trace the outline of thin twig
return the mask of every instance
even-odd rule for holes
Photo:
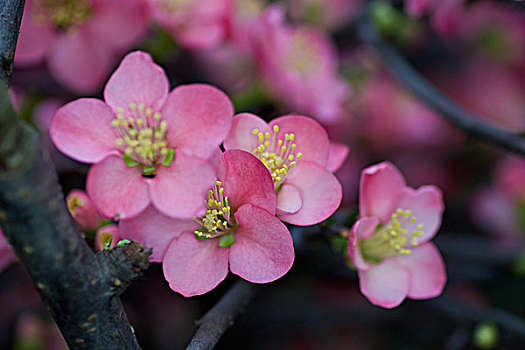
[[[384,63],[411,92],[440,113],[442,117],[459,128],[469,135],[474,136],[492,143],[507,150],[518,153],[525,156],[525,139],[512,132],[502,129],[495,125],[484,121],[480,117],[465,111],[456,103],[450,99],[434,87],[416,71],[409,64],[392,46],[382,40],[380,35],[371,21],[369,11],[371,10],[366,10],[364,15],[357,22],[357,27],[360,38],[365,43],[374,47],[382,59]]]
[[[204,350],[213,348],[228,328],[232,326],[236,317],[241,314],[254,295],[259,286],[247,282],[243,280],[239,280],[229,289],[213,308],[208,311],[198,322],[199,327],[196,333],[192,339],[186,350]]]

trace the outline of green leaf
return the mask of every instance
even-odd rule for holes
[[[219,247],[224,248],[228,248],[232,246],[235,242],[235,239],[233,233],[231,233],[221,237],[219,243]]]

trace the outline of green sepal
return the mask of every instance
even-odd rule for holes
[[[219,247],[222,248],[228,248],[232,246],[235,242],[235,239],[233,233],[229,233],[229,234],[222,236],[219,241]]]
[[[105,243],[104,246],[104,250],[109,250],[113,241],[113,238],[110,237]]]
[[[202,228],[197,230],[196,231],[195,229],[194,234],[197,240],[205,240],[207,239],[206,234],[210,233],[209,232],[206,228]],[[202,233],[205,235],[200,235],[196,233],[198,232]]]
[[[117,247],[121,247],[127,244],[130,244],[131,242],[131,241],[127,239],[122,239],[124,240],[120,240],[117,244]]]
[[[173,149],[167,149],[167,153],[165,158],[162,162],[161,164],[165,166],[169,166],[174,159],[175,157],[175,150]]]
[[[139,163],[131,158],[126,154],[124,152],[122,156],[123,160],[128,167],[134,167],[139,165]]]

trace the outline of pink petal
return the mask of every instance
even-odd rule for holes
[[[379,219],[374,217],[366,217],[357,221],[352,228],[349,234],[349,239],[347,248],[348,254],[353,263],[358,270],[366,270],[370,268],[369,264],[364,258],[361,253],[360,248],[360,242],[369,238],[374,234],[377,227],[380,223]]]
[[[210,23],[202,23],[199,21],[190,23],[183,27],[178,26],[174,32],[174,34],[180,42],[183,47],[196,50],[203,49],[210,49],[218,46],[223,41],[225,34],[224,29],[224,25],[218,21]]]
[[[300,210],[302,206],[302,199],[301,192],[298,188],[291,184],[283,184],[282,188],[281,188],[277,197],[277,215],[293,214]]]
[[[265,283],[273,281],[281,277],[288,272],[292,265],[294,260],[294,250],[291,236],[285,225],[273,215],[269,213],[265,210],[249,204],[239,208],[235,214],[235,217],[239,225],[235,231],[235,238],[236,242],[230,247],[230,268],[232,272],[251,282],[258,283]]]
[[[236,115],[233,119],[231,130],[224,141],[224,147],[226,150],[231,149],[241,149],[249,152],[253,152],[256,146],[252,132],[255,128],[261,132],[266,132],[271,130],[264,120],[255,115],[248,113],[242,113]]]
[[[360,187],[360,213],[361,217],[372,216],[378,217],[383,222],[387,222],[393,212],[398,206],[399,197],[406,184],[403,176],[397,168],[391,162],[383,162],[364,169],[361,174]]]
[[[427,243],[420,246],[413,248],[411,254],[407,255],[401,255],[396,258],[398,263],[404,267],[410,272],[411,278],[410,288],[407,296],[414,299],[424,299],[436,297],[441,294],[445,285],[447,279],[445,267],[442,257],[436,247],[431,243]]]
[[[42,61],[46,54],[52,49],[55,35],[50,25],[47,23],[36,24],[32,14],[31,7],[27,1],[23,15],[15,55],[15,64],[20,67],[33,65]]]
[[[189,219],[197,215],[204,210],[204,202],[206,194],[215,183],[215,172],[211,165],[203,160],[198,158],[189,156],[181,152],[175,151],[175,159],[170,166],[157,166],[155,178],[151,179],[149,188],[151,199],[154,205],[161,213],[174,218],[185,219]]]
[[[157,262],[161,262],[164,256],[166,250],[174,238],[178,237],[185,231],[192,232],[200,227],[195,221],[189,220],[183,220],[173,219],[166,216],[157,211],[152,205],[139,214],[129,219],[120,220],[119,224],[119,228],[123,238],[133,239],[148,248],[154,248],[149,261]]]
[[[152,57],[147,53],[139,51],[135,51],[125,56],[117,69],[109,79],[104,90],[104,98],[114,111],[119,107],[126,109],[134,102],[136,105],[143,104],[156,110],[159,109],[164,102],[168,94],[169,88],[169,81],[164,71],[161,67],[154,63]]]
[[[326,167],[328,171],[332,172],[336,172],[342,165],[346,159],[348,155],[349,151],[349,147],[345,144],[334,142],[330,142],[329,151],[328,162]]]
[[[384,259],[380,264],[371,264],[369,270],[359,270],[360,289],[363,295],[367,297],[372,304],[381,306],[385,308],[392,308],[398,306],[407,297],[411,283],[409,271],[398,263],[394,258]]]
[[[284,183],[293,185],[299,190],[302,200],[302,206],[300,210],[292,214],[278,214],[279,218],[286,222],[297,225],[310,225],[321,222],[334,213],[341,203],[342,195],[342,186],[334,175],[316,163],[300,159],[295,166],[290,172]]]
[[[91,93],[97,91],[102,85],[107,78],[112,67],[113,59],[110,53],[98,44],[90,34],[81,28],[80,30],[69,33],[64,33],[57,35],[55,45],[48,60],[49,69],[55,79],[65,86],[77,93]]]
[[[262,162],[253,155],[243,150],[229,150],[223,153],[226,166],[226,177],[222,179],[225,193],[229,198],[231,209],[235,211],[244,204],[252,204],[268,211],[269,213],[274,214],[276,209],[276,198],[274,186],[269,172]]]
[[[95,163],[99,162],[109,154],[117,152],[115,142],[116,136],[110,122],[114,119],[113,114],[106,104],[99,100],[88,98],[83,98],[69,103],[57,110],[51,122],[50,129],[50,136],[56,147],[65,154],[79,161],[89,163]]]
[[[117,225],[111,224],[102,227],[97,230],[95,238],[95,248],[99,251],[106,249],[106,243],[111,239],[111,244],[107,248],[108,249],[113,249],[117,244],[120,239],[120,235],[119,230]]]
[[[183,150],[185,153],[207,159],[212,153],[223,141],[230,129],[233,113],[233,107],[228,97],[221,91],[211,85],[199,84],[178,86],[170,93],[161,111],[162,115],[168,126],[166,137],[170,146]]]
[[[94,230],[98,228],[104,219],[98,211],[98,210],[94,204],[85,192],[81,190],[74,189],[69,192],[66,199],[69,211],[81,230]]]
[[[434,186],[422,186],[416,190],[408,187],[405,188],[398,205],[402,209],[409,209],[416,220],[413,224],[405,225],[404,227],[411,232],[416,229],[416,227],[419,223],[423,225],[422,231],[424,232],[423,236],[419,236],[418,239],[419,244],[429,241],[437,232],[440,226],[444,209],[444,205],[441,190]]]
[[[117,217],[121,219],[127,218],[136,215],[146,208],[149,204],[148,189],[148,185],[142,175],[142,168],[138,166],[132,168],[127,166],[120,156],[109,156],[101,162],[94,165],[89,170],[86,183],[86,188],[88,194],[102,214],[107,217]]]
[[[278,137],[284,139],[284,135],[287,133],[295,133],[295,142],[297,145],[296,152],[300,152],[304,156],[300,159],[311,161],[316,163],[323,167],[326,167],[328,161],[329,147],[329,141],[327,133],[321,125],[313,119],[311,118],[299,115],[287,115],[274,119],[269,123],[270,127],[278,124],[279,128]]]
[[[197,240],[192,233],[185,233],[178,238],[173,240],[166,251],[163,262],[164,275],[170,286],[170,288],[186,297],[203,294],[215,288],[228,274],[228,254],[231,249],[219,247],[217,239],[203,240]]]

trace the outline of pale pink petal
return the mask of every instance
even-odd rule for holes
[[[411,254],[407,255],[400,255],[396,258],[398,263],[406,268],[410,272],[411,278],[410,288],[407,296],[414,299],[424,299],[436,297],[441,294],[445,285],[447,279],[445,267],[443,260],[437,248],[431,243],[427,243],[420,246],[413,248]]]
[[[170,166],[157,166],[155,178],[151,179],[149,185],[150,196],[154,206],[162,213],[174,218],[187,219],[197,216],[204,210],[204,202],[206,194],[215,183],[215,172],[211,165],[205,161],[199,158],[189,156],[181,152],[175,151],[175,159]]]
[[[164,102],[168,94],[169,88],[169,81],[164,71],[161,67],[154,63],[152,57],[147,53],[139,51],[135,51],[127,55],[122,61],[107,83],[104,90],[104,99],[111,107],[115,111],[118,107],[126,109],[133,103],[137,105],[142,104],[158,110]]]
[[[253,114],[247,113],[241,113],[236,115],[233,119],[231,130],[224,141],[224,147],[226,150],[231,149],[241,149],[249,152],[253,152],[256,146],[253,133],[252,133],[254,129],[264,133],[271,130],[264,120]]]
[[[300,210],[303,206],[301,192],[298,188],[291,184],[284,184],[279,191],[277,198],[277,215],[293,214]]]
[[[182,150],[187,154],[207,159],[212,153],[223,141],[230,129],[233,115],[233,106],[228,97],[220,90],[210,85],[200,84],[178,86],[171,92],[162,108],[161,113],[168,126],[166,137],[169,145]]]
[[[26,4],[23,15],[15,55],[15,65],[20,67],[33,65],[43,60],[46,54],[52,50],[55,35],[49,23],[43,22],[39,24],[35,23],[30,7],[29,0]]]
[[[64,33],[57,35],[55,44],[48,60],[49,69],[54,78],[63,85],[77,93],[92,93],[99,90],[109,74],[112,67],[113,61],[111,54],[102,48],[89,33],[81,29],[77,31]]]
[[[117,244],[120,239],[120,235],[119,230],[117,225],[112,224],[101,227],[97,231],[95,237],[95,248],[99,251],[106,249],[113,249]],[[107,246],[106,245],[109,241],[111,239],[111,243]]]
[[[151,205],[148,208],[136,216],[129,219],[120,220],[119,227],[122,237],[135,240],[147,248],[153,248],[152,254],[149,260],[155,262],[161,262],[164,256],[166,250],[173,239],[180,236],[183,232],[187,231],[192,232],[200,227],[194,220],[180,220],[170,218],[162,214]]]
[[[341,203],[342,195],[342,186],[334,175],[316,163],[300,159],[285,180],[284,184],[290,184],[294,186],[299,190],[302,200],[302,206],[300,210],[292,214],[279,214],[278,217],[282,220],[289,223],[297,225],[310,225],[321,222],[334,213]]]
[[[265,283],[273,281],[281,277],[288,272],[292,265],[294,260],[294,250],[291,236],[285,225],[273,215],[269,213],[265,210],[255,206],[248,204],[239,208],[235,215],[236,220],[239,225],[236,229],[234,235],[236,242],[230,247],[230,268],[232,272],[251,282],[258,283]]]
[[[360,248],[360,242],[369,238],[374,234],[377,227],[380,223],[379,219],[374,217],[366,217],[357,221],[352,228],[349,234],[349,239],[347,248],[348,254],[353,263],[357,269],[361,270],[365,270],[369,269],[369,263],[365,261],[365,260],[361,253]]]
[[[69,103],[57,110],[51,122],[50,129],[50,135],[53,142],[58,149],[63,153],[79,161],[89,163],[97,163],[112,153],[117,153],[115,133],[111,125],[114,116],[108,106],[98,99],[84,98]]]
[[[407,296],[410,289],[410,274],[408,270],[392,258],[388,258],[377,264],[370,264],[369,270],[359,270],[360,289],[363,295],[367,297],[372,304],[381,306],[385,308],[392,308],[398,306]]]
[[[329,141],[327,133],[321,125],[313,119],[299,115],[286,115],[275,119],[269,123],[270,127],[278,124],[279,128],[278,137],[284,139],[284,135],[287,133],[291,133],[295,134],[295,142],[297,145],[296,152],[304,154],[301,159],[311,161],[316,163],[323,167],[326,167],[328,161],[329,147]]]
[[[348,155],[349,151],[349,147],[345,144],[334,142],[330,142],[328,161],[326,169],[331,172],[336,172],[342,165],[346,159]]]
[[[147,180],[142,177],[142,168],[138,166],[136,167],[128,167],[124,162],[120,156],[109,156],[101,162],[94,165],[89,170],[86,182],[86,188],[88,194],[102,214],[107,217],[117,217],[121,219],[131,217],[138,214],[147,207],[150,201],[148,195],[148,187]]]
[[[276,198],[274,186],[268,169],[254,155],[242,150],[229,150],[223,153],[226,166],[226,177],[222,179],[225,195],[229,197],[230,206],[234,212],[244,204],[252,204],[266,210],[274,215],[276,208]]]
[[[408,209],[415,218],[415,222],[404,226],[411,233],[419,223],[423,225],[422,231],[425,233],[417,238],[420,244],[429,241],[437,232],[441,224],[444,205],[441,190],[434,186],[422,186],[416,190],[408,187],[405,188],[399,202],[398,207],[402,209]]]
[[[163,262],[164,275],[170,286],[170,288],[186,297],[203,294],[215,288],[228,274],[228,258],[229,248],[220,248],[217,239],[203,240],[197,240],[192,233],[188,232],[173,240],[166,251]]]
[[[217,147],[208,160],[209,164],[214,168],[216,173],[216,177],[219,179],[224,179],[225,177],[226,171],[226,167],[223,155],[223,153],[220,148]]]
[[[210,23],[203,23],[199,21],[195,21],[188,24],[184,27],[176,27],[174,34],[180,42],[183,47],[196,50],[201,49],[210,49],[219,45],[223,40],[225,35],[224,30],[224,25],[218,21]]]
[[[361,217],[372,216],[378,217],[383,223],[387,222],[394,210],[398,208],[398,203],[400,195],[406,184],[405,180],[399,170],[391,162],[383,162],[364,169],[361,174],[360,185],[360,213]]]

